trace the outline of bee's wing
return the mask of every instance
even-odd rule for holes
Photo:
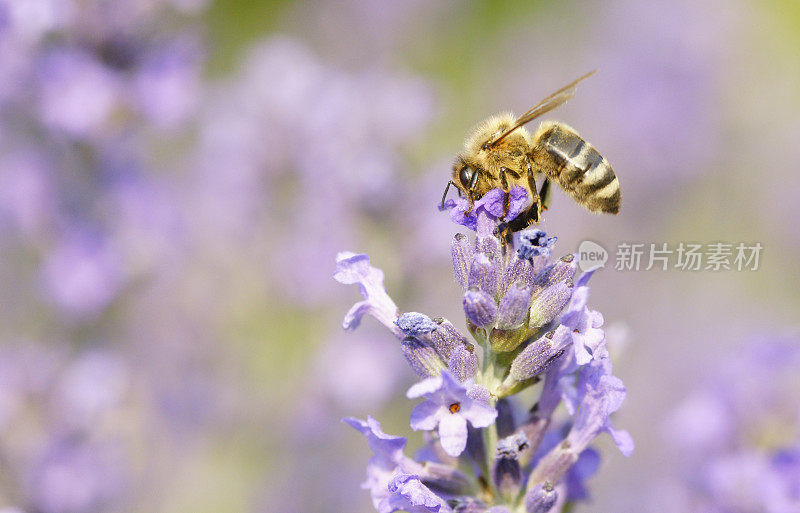
[[[498,143],[508,135],[518,128],[526,124],[536,118],[558,107],[573,97],[575,93],[577,84],[595,73],[598,70],[593,70],[570,83],[544,99],[518,118],[512,127],[511,127],[488,144],[489,146],[493,146]]]

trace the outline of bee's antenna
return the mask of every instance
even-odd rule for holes
[[[450,186],[453,185],[455,186],[455,184],[451,179],[447,184],[442,197],[440,208],[441,211],[443,211],[445,207],[445,202]]]

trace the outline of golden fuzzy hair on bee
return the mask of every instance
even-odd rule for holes
[[[469,133],[464,142],[464,154],[473,155],[484,149],[485,144],[510,128],[514,124],[516,117],[512,112],[507,111],[489,117],[476,125]],[[503,142],[507,140],[513,144],[511,145],[529,144],[530,137],[527,131],[524,127],[520,127],[507,137]]]

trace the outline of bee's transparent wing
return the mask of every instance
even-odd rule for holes
[[[518,118],[512,127],[511,127],[488,144],[488,146],[494,146],[515,130],[536,118],[558,107],[573,97],[575,93],[577,84],[595,73],[598,70],[593,70],[570,83],[544,99]]]

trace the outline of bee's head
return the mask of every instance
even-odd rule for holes
[[[452,178],[458,188],[465,192],[474,190],[477,183],[478,178],[480,174],[480,170],[475,167],[477,166],[471,166],[462,159],[458,159],[454,165],[453,170]]]
[[[442,198],[441,209],[444,209],[447,193],[451,185],[456,187],[460,196],[465,197],[473,197],[473,193],[478,183],[481,171],[477,166],[468,164],[464,159],[463,156],[459,156],[454,163],[452,171],[451,178],[446,187]]]

